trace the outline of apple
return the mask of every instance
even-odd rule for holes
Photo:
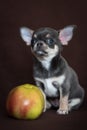
[[[43,111],[44,109],[45,100],[44,102],[44,96],[41,90],[39,90],[41,89],[35,86],[36,85],[28,84],[23,84],[25,85],[21,85],[14,88],[9,92],[6,102],[6,109],[9,115],[19,119],[35,119],[39,117]]]

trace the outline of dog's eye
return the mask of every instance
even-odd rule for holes
[[[32,39],[31,42],[33,44],[35,44],[37,41],[37,39]]]
[[[54,42],[53,39],[50,38],[45,41],[50,45]]]

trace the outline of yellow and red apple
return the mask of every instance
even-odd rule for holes
[[[21,85],[12,89],[9,93],[7,98],[6,107],[7,111],[9,115],[19,119],[35,119],[39,117],[43,111],[44,107],[44,96],[41,90],[37,87],[33,85],[29,84],[23,84],[25,85]]]

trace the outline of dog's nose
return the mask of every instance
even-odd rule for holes
[[[39,42],[38,44],[37,42],[37,47],[39,47],[43,46],[43,43]]]

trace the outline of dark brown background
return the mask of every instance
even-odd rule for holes
[[[27,26],[33,29],[36,29],[40,27],[48,26],[57,29],[63,28],[65,26],[72,24],[76,24],[78,28],[77,29],[75,33],[73,38],[70,43],[69,46],[65,47],[62,53],[63,55],[67,60],[70,65],[75,69],[78,74],[80,83],[81,83],[85,90],[85,92],[87,93],[87,71],[86,73],[87,65],[87,11],[87,5],[86,0],[32,0],[0,0],[0,130],[18,130],[18,129],[22,130],[26,129],[27,130],[32,130],[36,129],[39,130],[57,130],[77,130],[75,129],[85,130],[87,126],[87,94],[85,96],[84,104],[83,105],[78,111],[74,111],[69,114],[70,115],[64,116],[57,115],[55,110],[50,110],[45,113],[38,119],[33,121],[19,120],[14,119],[7,116],[5,107],[6,99],[7,96],[9,91],[14,87],[21,84],[28,83],[34,83],[32,75],[32,56],[30,51],[30,47],[27,47],[23,41],[21,40],[19,32],[19,28],[22,26]]]

